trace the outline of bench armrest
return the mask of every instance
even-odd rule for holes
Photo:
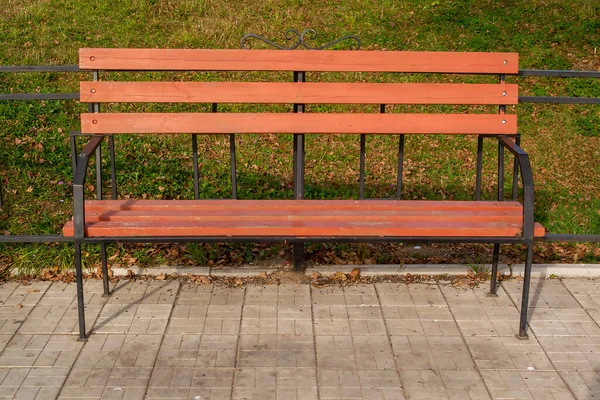
[[[76,167],[74,175],[74,183],[73,187],[74,193],[74,235],[75,239],[83,239],[85,234],[84,191],[84,187],[89,160],[103,140],[103,136],[94,136],[84,147],[77,157]]]
[[[524,223],[523,230],[523,237],[527,240],[533,240],[534,232],[534,186],[531,166],[528,154],[512,140],[506,136],[500,135],[498,138],[499,143],[517,157],[521,174],[524,191],[523,212]]]

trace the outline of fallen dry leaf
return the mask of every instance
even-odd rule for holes
[[[331,286],[331,285],[330,281],[326,278],[318,278],[312,282],[312,285],[317,288],[322,288],[326,287]]]
[[[332,275],[331,279],[339,281],[343,281],[347,280],[347,279],[346,275],[342,272],[337,272]]]

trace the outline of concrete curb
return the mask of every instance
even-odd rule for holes
[[[469,270],[486,271],[491,271],[491,264],[468,265],[458,264],[414,264],[408,265],[390,264],[388,265],[333,265],[313,266],[305,270],[305,275],[311,275],[316,271],[326,276],[338,272],[349,273],[353,268],[360,267],[362,276],[403,275],[409,273],[413,275],[466,275]],[[184,275],[189,274],[222,277],[255,277],[264,272],[269,274],[281,270],[277,268],[263,268],[251,266],[216,268],[206,267],[182,267],[162,266],[164,267],[142,268],[138,267],[124,268],[113,268],[112,270],[115,276],[127,276],[128,270],[132,270],[136,275],[148,275],[155,276],[161,274],[175,274]],[[532,277],[564,277],[573,278],[577,277],[592,278],[600,277],[600,264],[533,264]],[[499,272],[505,276],[522,276],[524,272],[524,264],[517,264],[510,266],[500,263]]]
[[[127,276],[130,269],[135,275],[149,275],[154,276],[158,275],[162,273],[171,275],[174,274],[184,275],[189,274],[209,276],[210,272],[210,267],[184,267],[162,266],[158,267],[148,268],[137,267],[133,266],[128,268],[110,268],[113,272],[114,276]]]

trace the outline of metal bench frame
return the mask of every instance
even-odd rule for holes
[[[292,243],[294,247],[294,268],[301,269],[303,262],[303,244],[309,242],[439,242],[466,243],[490,243],[494,245],[491,276],[490,295],[495,297],[497,286],[496,281],[500,244],[524,244],[527,249],[518,338],[527,339],[527,312],[532,260],[532,247],[534,239],[534,190],[532,173],[528,155],[519,146],[519,136],[493,135],[478,135],[476,191],[476,200],[480,200],[482,167],[483,141],[486,137],[498,140],[498,200],[504,200],[504,150],[511,152],[515,157],[512,197],[516,200],[519,170],[524,193],[523,210],[524,216],[522,236],[513,238],[501,237],[356,237],[349,238],[329,237],[232,237],[171,237],[167,236],[155,237],[85,237],[85,216],[84,189],[91,157],[96,156],[96,179],[97,199],[102,199],[102,184],[100,158],[103,135],[90,135],[91,139],[73,161],[74,173],[74,225],[75,263],[78,303],[80,339],[85,340],[87,334],[85,325],[83,293],[83,279],[81,245],[84,243],[101,244],[104,295],[110,295],[106,251],[106,243],[148,242],[283,242]],[[294,199],[304,199],[304,134],[294,134]],[[231,154],[232,198],[236,199],[236,168],[235,137],[232,133],[230,137]],[[400,133],[398,147],[398,199],[401,195],[402,185],[402,167],[404,148],[404,135]],[[360,198],[364,200],[365,154],[365,134],[361,136],[360,171]],[[197,134],[192,134],[192,146],[194,158],[195,198],[199,199],[198,186],[198,173]],[[114,138],[110,134],[109,143],[112,163],[111,167],[112,197],[116,199],[116,185],[114,165]],[[294,82],[305,82],[305,73],[297,70],[294,74]],[[304,104],[294,104],[294,112],[304,112]],[[100,112],[99,104],[93,103],[90,107],[93,112]],[[73,154],[75,154],[75,138],[80,133],[72,133]],[[93,71],[94,82],[98,80],[99,71]],[[500,106],[499,112],[504,114],[504,106]],[[380,111],[385,112],[385,105],[381,105]],[[504,82],[505,77],[501,74],[500,81]],[[213,104],[213,112],[216,112],[216,104]]]

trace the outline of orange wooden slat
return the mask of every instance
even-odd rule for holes
[[[220,237],[280,236],[299,237],[425,237],[429,236],[444,237],[479,237],[486,236],[515,237],[521,233],[520,224],[496,223],[441,222],[428,224],[421,222],[345,222],[337,221],[325,223],[321,221],[316,222],[310,221],[299,223],[293,221],[276,223],[272,222],[256,222],[249,224],[244,221],[212,222],[203,223],[193,222],[162,223],[158,222],[111,222],[102,221],[94,223],[86,224],[86,234],[91,237],[108,236],[187,236]],[[66,236],[73,236],[73,225],[71,221],[64,227],[63,232]]]
[[[81,48],[79,52],[79,67],[84,70],[156,70],[239,71],[346,71],[369,72],[418,72],[441,73],[504,74],[518,74],[518,53],[450,52],[366,51],[314,51],[282,50],[178,49],[129,49]]]
[[[539,223],[535,223],[534,226],[534,237],[542,237],[544,236],[546,232],[544,227]]]
[[[348,210],[357,212],[370,211],[398,211],[403,210],[434,211],[481,211],[522,213],[522,206],[519,202],[511,201],[466,201],[406,200],[270,200],[234,200],[224,199],[222,200],[86,200],[85,205],[86,212],[101,212],[125,210],[154,211],[152,210],[175,211],[180,210],[217,212],[221,211],[234,210],[239,213],[255,210],[284,210],[288,212],[315,212],[319,210],[334,212]]]
[[[72,237],[74,234],[73,226],[73,222],[72,221],[68,221],[65,225],[63,229],[63,234],[68,237]],[[543,237],[545,234],[545,228],[540,224],[535,222],[534,235],[536,238]],[[124,231],[126,232],[121,231],[123,236],[128,236],[128,234],[126,230]],[[363,233],[362,233],[363,237],[367,234]],[[106,234],[103,236],[110,236],[108,235],[110,234]],[[117,235],[113,233],[112,233],[111,235]],[[88,226],[90,225],[92,224],[88,224]]]
[[[146,102],[169,103],[297,103],[312,104],[316,103],[337,104],[518,104],[518,84],[449,84],[425,83],[327,83],[251,82],[80,82],[80,102],[124,102],[135,103]]]
[[[514,223],[522,223],[522,214],[513,212],[469,211],[427,211],[413,210],[385,211],[365,211],[337,210],[333,212],[329,210],[321,210],[297,212],[285,210],[207,210],[202,211],[192,210],[144,210],[142,211],[124,211],[90,212],[86,213],[86,222],[108,221],[220,221],[241,220],[250,222],[255,221],[276,221],[280,220],[293,221],[436,221],[440,222],[451,221],[507,222]]]
[[[83,113],[81,117],[81,129],[84,134],[127,134],[150,133],[158,134],[179,133],[199,134],[266,133],[326,134],[500,134],[511,135],[517,133],[517,115],[485,114],[337,114],[287,113],[283,114],[269,113],[98,113]]]

